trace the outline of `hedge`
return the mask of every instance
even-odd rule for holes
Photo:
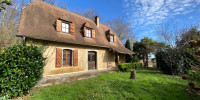
[[[176,49],[163,49],[165,50],[158,51],[155,56],[156,56],[156,62],[157,66],[164,74],[168,74],[170,75],[174,74],[176,75],[181,74],[185,74],[190,67],[191,67],[191,64],[199,65],[200,63],[193,55],[188,52],[183,52]],[[166,60],[170,58],[171,56],[171,60]]]
[[[142,63],[138,62],[134,62],[136,63],[122,63],[118,64],[118,67],[120,71],[125,72],[129,71],[133,69],[137,69],[138,68],[143,67]]]
[[[45,58],[43,58],[41,51],[35,46],[17,45],[13,45],[6,49],[1,51],[0,54],[0,99],[12,98],[16,97],[21,96],[24,94],[28,94],[32,87],[36,84],[38,80],[40,80],[43,73],[43,68],[45,64]]]

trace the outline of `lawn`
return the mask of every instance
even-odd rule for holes
[[[41,88],[31,91],[30,96],[26,99],[31,100],[200,100],[200,98],[195,95],[191,93],[189,96],[188,90],[189,86],[187,84],[188,82],[178,77],[165,75],[160,74],[154,71],[144,70],[138,70],[137,73],[137,78],[138,79],[134,80],[129,79],[130,73],[128,72],[124,73],[120,72],[116,72],[103,74],[93,78],[87,79],[82,80],[74,82],[58,85],[48,86],[50,87]]]

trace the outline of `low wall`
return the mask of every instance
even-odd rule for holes
[[[47,86],[57,84],[62,84],[67,82],[71,82],[74,81],[88,78],[97,76],[98,75],[104,73],[113,72],[111,71],[116,71],[117,69],[117,67],[113,67],[113,68],[98,70],[85,71],[77,72],[69,73],[61,74],[53,75],[49,75],[44,77],[37,83],[36,87]]]

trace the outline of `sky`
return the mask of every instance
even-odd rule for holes
[[[67,9],[70,11],[79,11],[83,12],[87,10],[88,9],[94,9],[98,12],[101,19],[100,22],[103,23],[106,21],[115,19],[121,16],[125,18],[125,21],[129,22],[131,24],[132,34],[136,36],[136,40],[138,41],[144,37],[148,37],[151,38],[156,41],[160,41],[160,39],[158,33],[156,29],[160,24],[171,23],[175,23],[176,25],[183,26],[190,25],[195,23],[200,22],[200,0],[58,0],[56,1],[61,2],[66,5],[67,5]]]
[[[66,3],[70,11],[84,11],[87,9],[96,9],[101,17],[102,17],[101,23],[103,23],[108,20],[112,20],[120,16],[121,16],[125,17],[126,21],[130,23],[131,24],[131,28],[133,32],[133,35],[136,35],[138,41],[139,40],[144,37],[149,37],[153,39],[154,40],[159,41],[159,37],[156,30],[156,27],[163,23],[175,23],[178,25],[190,25],[200,21],[200,0],[63,0],[62,2]]]

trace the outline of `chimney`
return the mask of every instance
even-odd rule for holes
[[[95,22],[98,28],[99,28],[99,16],[96,16],[95,18]]]

